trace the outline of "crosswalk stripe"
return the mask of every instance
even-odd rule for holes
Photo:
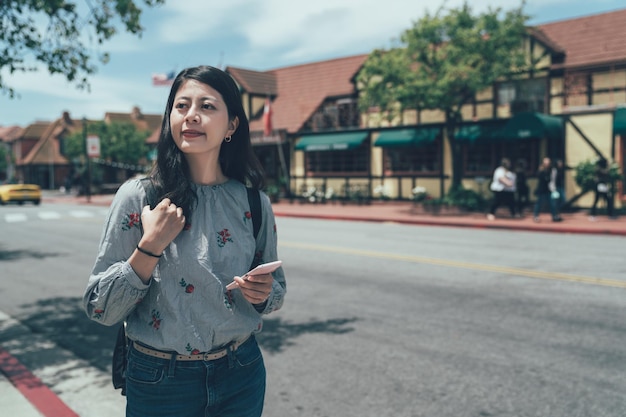
[[[60,220],[64,218],[71,218],[92,219],[97,217],[100,218],[106,218],[109,210],[97,210],[93,211],[81,210],[73,210],[65,212],[61,211],[55,211],[47,210],[49,211],[44,211],[24,213],[7,213],[0,217],[0,221],[3,221],[7,223],[11,223],[26,222],[33,219],[46,220]]]
[[[19,213],[11,213],[5,215],[5,221],[9,223],[22,222],[27,221],[27,217],[25,214]]]
[[[61,217],[61,215],[57,212],[46,211],[44,212],[40,212],[37,216],[41,219],[47,220],[54,219],[60,219]]]
[[[70,215],[74,217],[81,218],[90,218],[95,216],[93,212],[86,211],[82,211],[74,210],[75,211],[70,211]]]

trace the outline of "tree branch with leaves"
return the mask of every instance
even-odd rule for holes
[[[8,70],[9,74],[38,71],[42,64],[50,74],[61,74],[80,89],[89,89],[88,77],[97,71],[97,63],[106,64],[110,58],[108,52],[97,52],[92,47],[98,47],[117,35],[120,23],[125,31],[140,37],[144,30],[140,22],[142,12],[141,3],[147,7],[153,7],[163,4],[166,0],[84,0],[84,6],[75,1],[53,0],[8,0],[0,2],[0,70]],[[2,77],[0,72],[0,91],[14,98],[17,93]]]
[[[376,107],[386,114],[390,120],[407,109],[428,110],[440,110],[445,116],[445,136],[449,142],[452,153],[452,188],[460,186],[462,177],[460,148],[454,140],[455,131],[463,120],[461,111],[464,106],[471,103],[478,93],[492,87],[495,82],[526,74],[530,67],[524,44],[527,34],[526,22],[528,18],[523,11],[526,1],[522,1],[519,7],[504,13],[500,7],[475,16],[467,2],[462,7],[446,10],[443,6],[434,14],[427,13],[402,34],[400,47],[383,50],[376,50],[371,53],[357,77],[359,88],[359,105],[362,111]]]

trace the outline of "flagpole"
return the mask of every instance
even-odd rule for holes
[[[282,170],[282,174],[278,177],[279,185],[285,185],[289,195],[286,197],[291,197],[290,178],[289,172],[288,172],[281,139],[280,135],[279,133],[276,143],[278,150],[280,165]],[[267,112],[266,117],[269,119],[264,121],[264,134],[265,132],[265,127],[268,123],[270,128],[269,133],[270,138],[275,136],[275,131],[274,126],[271,119],[272,118],[271,103],[270,95],[268,94],[266,98],[266,102],[267,108],[263,110]],[[281,184],[283,177],[287,183]]]

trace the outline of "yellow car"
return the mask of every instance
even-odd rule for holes
[[[3,205],[10,202],[16,202],[21,205],[25,202],[31,202],[36,205],[40,205],[42,194],[40,186],[32,184],[5,184],[0,186],[0,204]]]

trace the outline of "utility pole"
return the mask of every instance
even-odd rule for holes
[[[84,147],[86,160],[86,179],[85,190],[87,198],[87,202],[90,203],[91,201],[91,169],[90,158],[88,150],[87,139],[87,120],[84,116],[82,120]]]

